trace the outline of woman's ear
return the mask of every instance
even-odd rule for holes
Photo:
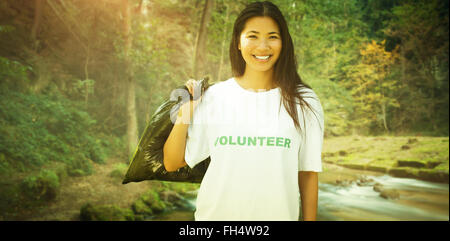
[[[241,47],[239,42],[238,45],[238,50],[241,50]]]

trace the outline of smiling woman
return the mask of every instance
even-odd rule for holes
[[[196,104],[195,108],[181,108],[176,122],[164,146],[164,165],[168,171],[172,172],[187,165],[192,169],[209,156],[211,161],[201,183],[196,202],[195,220],[298,220],[301,195],[303,220],[316,220],[318,188],[317,172],[322,172],[321,155],[323,136],[323,110],[317,97],[310,87],[303,83],[298,74],[292,41],[284,18],[277,6],[268,1],[251,3],[240,13],[235,22],[230,47],[230,59],[233,77],[210,86],[205,92],[200,103]],[[192,122],[185,124],[180,121],[185,115],[192,118]],[[210,120],[220,120],[219,124]]]

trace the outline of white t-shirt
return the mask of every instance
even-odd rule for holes
[[[305,99],[315,111],[315,116],[307,107],[303,117],[300,105],[296,106],[303,135],[296,129],[293,121],[281,101],[280,88],[255,92],[243,88],[232,78],[211,86],[204,94],[201,102],[195,109],[193,120],[188,129],[185,153],[185,162],[192,168],[198,163],[210,156],[211,162],[200,186],[196,203],[195,220],[299,220],[300,195],[298,184],[298,171],[322,172],[321,156],[324,128],[323,111],[319,100],[314,92],[310,89],[305,96],[314,97]],[[306,124],[306,134],[305,132],[304,119]]]

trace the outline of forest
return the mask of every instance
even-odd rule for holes
[[[6,0],[0,2],[0,167],[1,184],[0,212],[29,205],[39,205],[58,197],[60,182],[69,178],[84,178],[96,173],[96,167],[108,164],[112,158],[117,171],[125,169],[144,129],[158,106],[170,96],[170,92],[190,79],[200,79],[207,75],[214,84],[232,77],[229,56],[229,45],[234,21],[239,13],[250,0],[37,0]],[[446,163],[444,168],[448,182],[449,88],[449,1],[443,0],[273,0],[285,16],[294,45],[299,74],[304,82],[310,85],[319,96],[325,113],[325,139],[349,136],[378,137],[440,137],[445,145],[439,156]],[[22,217],[4,213],[3,219],[18,219]]]

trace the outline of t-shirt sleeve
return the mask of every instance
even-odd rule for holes
[[[208,136],[208,125],[206,121],[207,119],[208,107],[206,103],[206,91],[201,102],[197,105],[194,111],[194,115],[191,123],[188,128],[187,135],[185,153],[185,161],[190,168],[192,168],[199,163],[207,158],[210,154]]]
[[[313,90],[308,89],[302,96],[307,103],[311,106],[312,110],[305,106],[302,113],[302,108],[298,107],[299,119],[301,128],[301,139],[298,157],[298,171],[305,171],[322,172],[322,162],[321,158],[324,133],[324,113],[319,99]]]

